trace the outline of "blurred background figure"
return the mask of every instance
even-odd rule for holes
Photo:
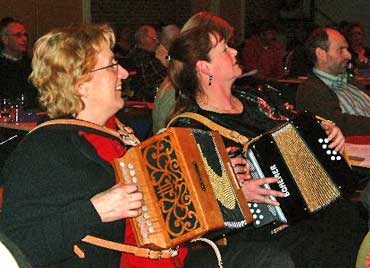
[[[180,33],[180,30],[178,26],[174,24],[170,24],[163,27],[160,34],[160,44],[162,45],[168,50],[174,39],[178,37]]]
[[[353,64],[353,68],[362,76],[370,76],[369,72],[370,48],[366,47],[364,43],[364,29],[362,25],[358,23],[354,23],[349,26],[346,39],[347,39],[349,46],[349,50],[352,55],[351,63]]]
[[[284,76],[283,67],[283,49],[282,45],[277,38],[277,30],[273,23],[265,20],[257,24],[256,33],[246,40],[243,48],[241,52],[241,60],[246,72],[256,69],[258,70],[256,78],[268,80],[273,79],[278,79]]]
[[[117,32],[116,36],[117,36],[116,44],[114,46],[113,51],[115,55],[115,58],[119,61],[122,66],[122,64],[119,59],[124,59],[127,55],[129,52],[131,47],[130,28],[127,26],[119,26],[121,27],[117,27],[116,32]]]
[[[19,21],[9,17],[5,17],[1,22],[1,27],[0,31],[2,47],[0,54],[0,97],[8,99],[13,103],[21,99],[19,98],[27,99],[29,105],[34,106],[36,102],[37,91],[27,79],[31,72],[31,61],[27,54],[28,36],[25,26]]]
[[[157,31],[152,25],[144,25],[139,28],[135,34],[135,47],[129,52],[127,61],[124,65],[128,71],[133,72],[131,71],[137,72],[135,76],[131,78],[130,84],[131,88],[134,92],[134,99],[136,100],[153,102],[157,89],[164,79],[167,73],[165,65],[165,55],[156,52],[159,42]]]

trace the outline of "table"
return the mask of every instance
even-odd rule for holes
[[[10,129],[25,131],[29,131],[36,127],[36,122],[28,122],[24,123],[0,123],[0,127]]]
[[[308,79],[308,77],[300,77],[296,78],[290,78],[280,79],[276,80],[277,82],[287,84],[294,84],[298,85],[298,84],[302,83]],[[356,81],[365,86],[369,86],[370,84],[370,77],[362,77],[358,76],[354,79],[356,79]]]

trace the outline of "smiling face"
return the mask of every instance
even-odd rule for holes
[[[96,57],[97,60],[95,66],[91,72],[91,79],[81,84],[78,90],[81,95],[81,99],[84,104],[84,109],[79,113],[78,118],[99,124],[102,124],[119,110],[123,107],[124,103],[121,92],[122,80],[128,78],[128,72],[118,64],[117,65],[112,52],[108,46],[104,44]]]
[[[210,37],[213,47],[209,53],[210,60],[209,64],[209,72],[213,75],[213,79],[212,83],[221,83],[228,82],[233,83],[238,76],[241,75],[242,71],[236,59],[237,51],[233,48],[229,47],[225,40],[217,40],[219,39],[217,35],[212,35],[211,33]]]
[[[27,48],[28,39],[27,34],[25,27],[21,24],[17,22],[14,22],[9,24],[6,28],[3,37],[2,35],[2,40],[4,45],[4,49],[5,53],[17,58],[25,52]]]

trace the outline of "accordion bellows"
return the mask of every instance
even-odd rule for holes
[[[115,160],[114,166],[118,179],[126,184],[134,183],[138,185],[140,190],[144,195],[143,215],[131,220],[138,245],[156,249],[163,249],[172,247],[215,230],[244,227],[248,223],[252,221],[252,216],[234,174],[221,137],[218,132],[214,132],[182,128],[169,128],[163,133],[155,136],[128,150],[123,157]]]
[[[302,115],[263,135],[250,145],[246,157],[250,165],[250,171],[253,178],[275,177],[278,179],[277,183],[263,186],[266,188],[281,191],[285,194],[285,198],[277,198],[281,206],[275,207],[270,205],[250,203],[251,211],[255,220],[254,225],[258,227],[268,224],[292,223],[317,212],[329,206],[341,197],[341,190],[349,187],[351,175],[351,170],[342,156],[334,150],[329,148],[330,143],[325,132],[318,121],[309,116]],[[274,200],[272,195],[270,198]]]

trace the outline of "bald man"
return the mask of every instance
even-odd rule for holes
[[[370,135],[370,97],[363,91],[363,88],[346,74],[347,67],[352,55],[348,50],[348,44],[343,35],[331,28],[318,28],[309,37],[306,44],[310,57],[314,64],[313,75],[306,81],[298,87],[296,98],[296,106],[299,111],[307,110],[313,113],[335,122],[346,136],[363,135]]]

